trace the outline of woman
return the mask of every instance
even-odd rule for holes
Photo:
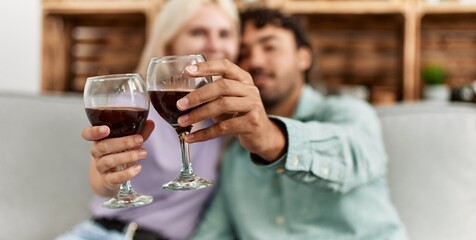
[[[177,136],[173,128],[160,117],[155,110],[151,108],[148,121],[141,134],[119,138],[101,140],[109,134],[109,128],[89,127],[83,130],[83,138],[92,142],[90,168],[90,180],[92,188],[97,195],[91,203],[93,219],[79,225],[72,231],[59,237],[59,239],[124,239],[124,231],[139,226],[134,239],[189,239],[213,188],[180,192],[162,190],[161,185],[177,176],[180,169],[180,150]],[[225,58],[235,61],[238,53],[238,13],[232,0],[174,0],[167,2],[159,14],[137,70],[144,76],[151,57],[165,55],[190,54],[203,54],[208,59],[218,59]],[[222,141],[219,139],[190,145],[191,155],[195,172],[202,177],[213,180],[217,177],[216,168],[220,155]],[[153,196],[154,200],[151,204],[142,207],[112,210],[100,207],[103,201],[115,195],[121,182],[131,179],[134,189],[138,192]],[[115,170],[121,164],[127,164],[129,167],[120,172]]]

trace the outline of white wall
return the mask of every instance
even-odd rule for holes
[[[41,9],[40,0],[0,0],[0,75],[0,91],[29,92],[39,92],[40,88],[40,51],[41,21],[40,17]]]

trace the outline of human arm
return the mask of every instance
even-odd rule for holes
[[[208,118],[234,113],[235,117],[218,122],[210,128],[198,131],[188,136],[187,141],[191,142],[202,141],[225,135],[232,135],[239,139],[241,145],[251,153],[261,159],[268,167],[279,166],[285,167],[286,174],[301,182],[336,191],[346,191],[384,175],[386,171],[386,157],[380,132],[380,125],[373,109],[367,104],[361,101],[351,100],[342,98],[327,102],[317,108],[325,108],[327,112],[321,112],[314,118],[296,120],[288,118],[276,117],[270,118],[266,113],[261,102],[260,96],[249,75],[234,64],[224,61],[209,61],[209,62],[197,64],[198,69],[190,74],[194,76],[213,75],[222,75],[223,79],[204,86],[187,95],[185,103],[180,100],[177,105],[182,110],[202,105],[186,115],[181,117],[178,122],[183,126]]]
[[[373,108],[364,102],[346,98],[333,98],[319,104],[313,116],[301,120],[278,117],[271,117],[285,126],[288,146],[285,155],[280,159],[272,164],[267,164],[257,156],[252,154],[252,159],[261,167],[273,171],[277,170],[298,181],[334,191],[345,192],[353,188],[367,183],[386,174],[387,157],[384,149],[379,120]]]
[[[96,194],[107,197],[111,197],[117,193],[121,183],[131,179],[139,173],[141,168],[137,161],[145,159],[147,152],[142,147],[143,142],[149,137],[154,128],[154,124],[151,120],[147,120],[143,129],[140,134],[116,138],[105,139],[109,134],[110,129],[106,126],[96,126],[84,128],[82,132],[82,137],[86,140],[92,142],[89,175],[89,179],[91,187]],[[123,171],[119,171],[119,165],[126,165]]]

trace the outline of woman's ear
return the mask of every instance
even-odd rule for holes
[[[311,51],[308,47],[304,46],[302,46],[298,48],[297,51],[298,66],[300,70],[304,71],[308,70],[311,66],[313,58],[312,52]]]

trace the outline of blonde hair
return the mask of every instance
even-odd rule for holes
[[[152,28],[152,32],[149,36],[143,51],[137,70],[144,77],[150,60],[153,57],[166,55],[166,49],[171,40],[177,35],[187,21],[192,17],[204,6],[210,4],[215,4],[223,9],[224,13],[230,17],[230,19],[238,25],[239,23],[239,17],[237,8],[232,0],[169,0],[164,6],[154,21]]]

